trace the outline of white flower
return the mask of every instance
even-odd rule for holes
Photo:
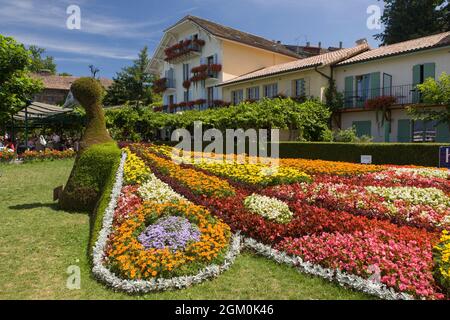
[[[436,208],[440,206],[450,207],[450,198],[441,190],[434,188],[427,188],[405,187],[377,187],[371,186],[366,188],[367,191],[378,195],[384,198],[389,202],[393,202],[397,200],[403,200],[414,205],[429,205]]]
[[[147,201],[151,201],[162,204],[163,203],[178,201],[183,200],[187,201],[185,198],[177,193],[169,186],[160,180],[152,173],[149,178],[138,190],[139,194],[143,200]]]
[[[397,174],[408,173],[414,175],[412,176],[416,176],[416,175],[428,178],[436,178],[449,179],[450,177],[450,172],[447,170],[431,168],[396,168],[392,170]]]
[[[259,195],[254,194],[244,199],[244,204],[247,209],[253,213],[260,215],[269,220],[272,220],[284,224],[288,223],[292,220],[293,214],[290,210],[287,204],[277,199]]]

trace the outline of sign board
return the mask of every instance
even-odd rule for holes
[[[372,155],[361,155],[361,164],[372,164]]]
[[[442,168],[446,168],[450,169],[450,146],[445,146],[447,147],[440,147],[440,167]]]

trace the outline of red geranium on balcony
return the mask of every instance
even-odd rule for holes
[[[189,80],[185,80],[183,83],[183,87],[188,90],[191,86],[191,81]]]
[[[167,87],[167,78],[160,78],[162,79],[155,80],[153,84],[153,91],[158,94],[163,92],[166,91]]]
[[[205,41],[200,39],[196,39],[192,40],[191,39],[187,39],[185,40],[180,42],[164,50],[166,56],[165,61],[170,62],[170,61],[192,52],[199,52],[201,48],[205,45]]]

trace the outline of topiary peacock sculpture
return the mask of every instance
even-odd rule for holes
[[[104,114],[102,107],[103,88],[97,79],[90,78],[80,78],[73,83],[68,97],[64,106],[66,108],[79,104],[83,107],[86,113],[86,125],[72,172],[64,189],[59,195],[59,202],[61,209],[69,211],[85,211],[92,212],[103,192],[105,186],[114,174],[120,160],[120,150],[107,131]]]

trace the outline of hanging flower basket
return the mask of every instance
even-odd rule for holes
[[[191,86],[191,81],[189,80],[185,80],[183,83],[183,87],[188,90]]]

